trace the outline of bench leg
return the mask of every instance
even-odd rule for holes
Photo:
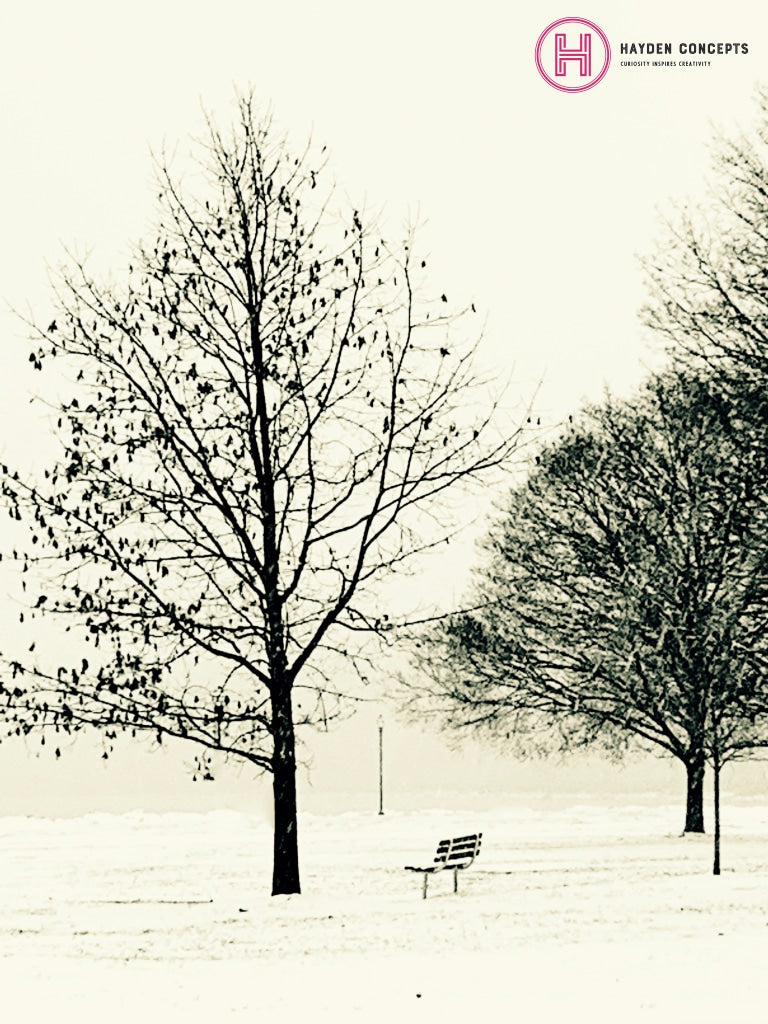
[[[428,875],[426,871],[423,876],[423,899],[426,899],[427,895]]]
[[[454,893],[457,893],[458,875],[458,869],[454,867],[453,871],[454,877]]]

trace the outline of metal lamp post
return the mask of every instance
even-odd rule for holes
[[[383,804],[383,735],[384,719],[380,714],[377,720],[379,739],[379,809],[378,814],[384,815]]]

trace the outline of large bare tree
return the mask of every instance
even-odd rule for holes
[[[650,379],[636,398],[624,402],[611,400],[588,410],[571,430],[543,451],[526,484],[514,489],[485,543],[486,555],[466,604],[476,610],[460,613],[427,630],[414,654],[418,673],[410,691],[411,706],[422,717],[431,713],[452,728],[486,729],[519,748],[562,746],[567,749],[597,743],[617,753],[631,743],[673,756],[685,765],[687,781],[685,831],[703,831],[703,780],[707,759],[716,767],[766,744],[768,717],[768,401],[762,388],[743,380],[722,391],[720,380],[699,373],[669,373]]]
[[[207,140],[184,178],[175,176],[166,159],[158,162],[159,217],[155,239],[138,247],[127,271],[110,284],[96,282],[84,263],[71,257],[60,277],[52,322],[37,332],[31,359],[39,370],[53,363],[56,430],[61,455],[40,475],[4,466],[3,492],[13,517],[30,528],[26,546],[14,552],[30,597],[28,615],[62,621],[77,639],[67,641],[70,659],[38,642],[39,661],[11,658],[14,677],[6,686],[23,731],[35,724],[69,732],[94,725],[110,739],[123,732],[180,737],[249,762],[273,775],[275,818],[272,893],[300,892],[296,790],[296,726],[326,724],[368,670],[373,641],[396,623],[399,609],[384,605],[376,586],[446,539],[461,515],[450,494],[508,462],[516,445],[515,432],[497,429],[493,399],[474,373],[463,314],[451,312],[446,295],[424,298],[425,262],[415,256],[412,239],[390,247],[354,208],[345,210],[325,183],[324,157],[309,147],[297,155],[245,97],[233,130],[224,134],[209,118]]]

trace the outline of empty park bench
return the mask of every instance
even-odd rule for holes
[[[449,839],[442,839],[438,844],[433,864],[425,867],[415,866],[405,866],[405,870],[423,873],[423,898],[427,897],[427,887],[429,875],[443,870],[452,869],[454,878],[454,892],[457,892],[458,882],[458,871],[468,868],[479,854],[481,844],[482,832]]]

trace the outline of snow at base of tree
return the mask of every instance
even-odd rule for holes
[[[466,1016],[529,1021],[755,1023],[766,1020],[765,956],[768,951],[768,807],[756,801],[731,800],[723,815],[723,875],[713,878],[711,836],[680,836],[681,808],[661,798],[633,796],[631,807],[620,800],[532,798],[492,810],[355,813],[301,818],[304,895],[272,898],[266,895],[271,845],[270,822],[231,810],[197,814],[95,814],[73,819],[0,818],[0,976],[4,1019],[94,1022],[325,1021],[451,1021]],[[481,857],[461,876],[454,896],[450,872],[432,876],[427,900],[421,899],[421,876],[403,871],[404,864],[429,864],[438,838],[482,830]]]

